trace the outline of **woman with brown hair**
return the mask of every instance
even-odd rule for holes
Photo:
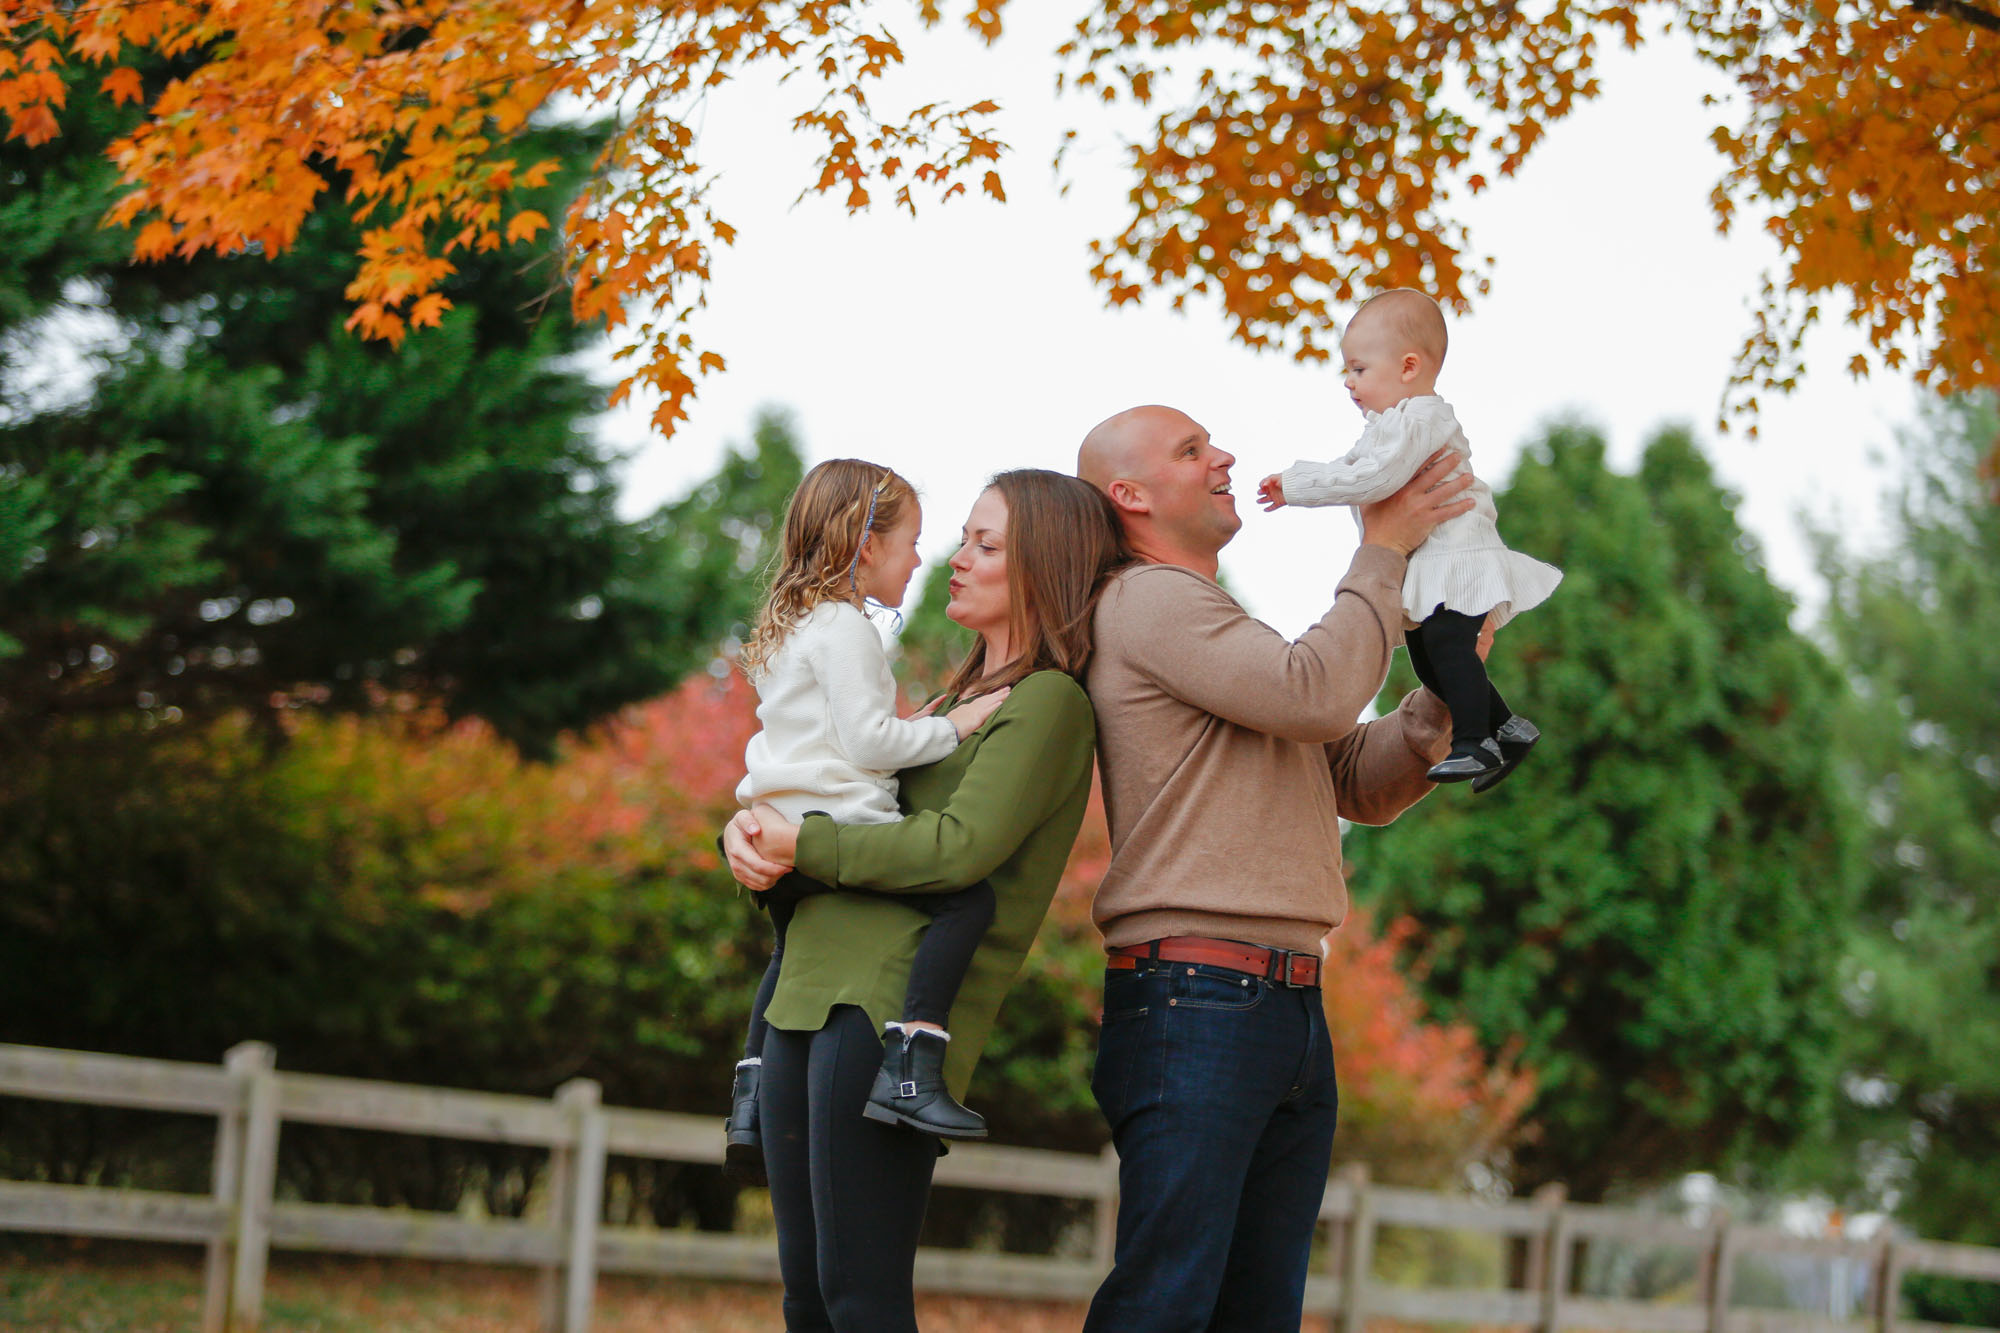
[[[1092,708],[1077,678],[1089,661],[1091,612],[1106,576],[1130,557],[1108,503],[1094,487],[1061,473],[1019,469],[997,475],[972,508],[951,567],[949,617],[978,636],[941,703],[1012,686],[1000,709],[942,760],[900,773],[901,822],[844,825],[814,814],[795,824],[766,805],[738,815],[723,834],[732,869],[743,885],[761,892],[793,869],[843,891],[804,898],[791,922],[781,974],[768,1008],[759,1103],[762,1138],[777,1228],[787,1330],[859,1333],[915,1333],[911,1271],[938,1147],[931,1137],[863,1117],[884,1058],[883,1020],[900,1010],[916,945],[929,919],[894,899],[987,881],[997,910],[956,999],[941,1080],[961,1098],[999,1008],[1048,909],[1089,796],[1094,738]]]

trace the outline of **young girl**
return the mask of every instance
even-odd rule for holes
[[[1403,593],[1407,643],[1419,682],[1446,702],[1453,720],[1452,752],[1427,773],[1436,783],[1472,780],[1474,792],[1484,791],[1508,775],[1540,737],[1537,727],[1512,711],[1490,682],[1475,647],[1487,619],[1496,627],[1545,599],[1563,577],[1557,568],[1506,548],[1498,532],[1491,490],[1476,478],[1470,490],[1475,508],[1438,525],[1409,559]],[[1303,460],[1261,481],[1258,494],[1264,507],[1370,504],[1394,493],[1441,447],[1469,458],[1469,447],[1450,406],[1434,390],[1448,342],[1442,312],[1433,299],[1412,289],[1395,289],[1362,304],[1341,339],[1345,386],[1368,421],[1354,449],[1328,465]],[[1463,460],[1448,476],[1464,473]]]
[[[793,496],[784,521],[780,566],[741,661],[758,692],[761,729],[746,747],[746,775],[736,793],[743,808],[766,802],[796,822],[817,811],[847,824],[898,821],[896,770],[941,760],[998,707],[1007,690],[982,694],[941,717],[896,715],[896,690],[880,636],[863,611],[866,604],[899,605],[918,562],[919,504],[910,483],[891,470],[857,460],[830,460],[811,469]],[[994,892],[982,882],[954,892],[895,898],[932,916],[913,962],[902,1021],[886,1025],[908,1042],[934,1046],[941,1065],[948,1013],[975,948],[994,917]],[[768,1005],[777,984],[787,930],[800,898],[829,888],[794,872],[760,897],[772,918],[776,944],[753,1005],[743,1059],[737,1066],[726,1133],[726,1164],[738,1175],[760,1177],[762,1160],[757,1101]],[[984,1120],[955,1101],[937,1079],[914,1083],[885,1074],[866,1112],[945,1137],[984,1137]]]

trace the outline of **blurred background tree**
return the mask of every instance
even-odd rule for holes
[[[735,782],[748,707],[703,710],[690,699],[747,697],[707,672],[754,609],[775,519],[803,467],[787,420],[768,413],[692,494],[636,521],[616,513],[619,461],[592,437],[604,390],[578,363],[587,339],[560,304],[555,253],[466,256],[442,328],[399,352],[349,336],[338,255],[358,240],[337,212],[317,214],[286,253],[138,267],[96,222],[115,187],[102,147],[128,118],[79,86],[49,152],[1,146],[0,420],[0,1040],[212,1061],[238,1039],[272,1039],[291,1068],[537,1092],[584,1071],[635,1105],[697,1105],[699,1083],[671,1076],[674,1060],[727,1043],[741,1004],[712,974],[744,972],[761,930],[714,866],[716,764]],[[291,1181],[322,1196],[450,1205],[473,1187],[497,1210],[518,1209],[527,1177],[511,1156],[304,1132],[287,1152]],[[8,1116],[12,1174],[118,1178],[148,1159],[144,1119],[43,1106]],[[538,149],[569,159],[594,152],[597,130],[539,130]],[[664,700],[593,741],[563,740],[646,699]],[[669,1213],[687,1198],[659,1183],[636,1196]],[[533,765],[581,747],[594,757],[553,768]],[[668,692],[694,671],[693,696]]]
[[[546,757],[557,735],[668,688],[749,613],[773,510],[798,480],[798,450],[777,418],[759,424],[753,448],[686,501],[638,522],[617,516],[617,464],[589,430],[604,391],[575,361],[588,336],[563,311],[556,250],[466,255],[448,284],[454,306],[434,335],[395,350],[348,335],[341,258],[358,244],[357,227],[337,211],[315,212],[287,252],[136,266],[95,220],[116,188],[104,144],[134,117],[77,88],[63,137],[43,150],[0,144],[0,171],[14,184],[0,210],[0,404],[0,474],[9,482],[0,516],[0,727],[24,740],[59,718],[106,713],[213,717],[310,705],[364,711],[405,693],[490,723],[526,752]],[[533,150],[581,165],[602,137],[589,126],[536,130]],[[79,362],[53,384],[40,371],[81,338],[95,341],[97,365]],[[563,199],[547,188],[538,203],[557,210]]]
[[[1557,426],[1530,452],[1499,502],[1510,543],[1565,569],[1558,594],[1502,631],[1492,664],[1503,695],[1542,727],[1545,740],[1518,774],[1486,796],[1443,789],[1387,829],[1355,828],[1349,844],[1358,899],[1386,917],[1413,920],[1403,951],[1425,997],[1442,1018],[1470,1023],[1490,1054],[1514,1054],[1538,1076],[1527,1132],[1511,1145],[1511,1178],[1518,1191],[1561,1179],[1584,1201],[1693,1170],[1748,1166],[1827,1122],[1838,1077],[1840,931],[1856,906],[1860,871],[1853,805],[1841,783],[1830,739],[1843,683],[1824,657],[1789,626],[1790,598],[1771,585],[1724,492],[1684,431],[1667,431],[1647,446],[1637,476],[1611,472],[1600,436],[1582,426]],[[1414,683],[1401,660],[1382,699],[1391,702]]]
[[[1852,1013],[1842,1029],[1847,1070],[1837,1132],[1826,1140],[1810,1177],[1856,1208],[1893,1205],[1896,1216],[1922,1236],[1986,1245],[2000,1244],[2000,1009],[2000,698],[2000,512],[1990,503],[1980,461],[2000,427],[1995,398],[1984,394],[1936,403],[1899,441],[1900,483],[1888,499],[1888,546],[1856,556],[1835,531],[1820,532],[1820,569],[1831,589],[1825,625],[1856,689],[1843,716],[1842,746],[1862,785],[1867,855],[1865,890],[1854,915],[1845,985]],[[1985,1284],[1924,1277],[1909,1284],[1919,1318],[2000,1325],[2000,1290]]]

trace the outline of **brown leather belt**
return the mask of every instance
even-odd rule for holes
[[[1273,949],[1238,941],[1193,937],[1169,937],[1140,944],[1110,948],[1107,967],[1113,969],[1135,969],[1141,961],[1181,962],[1217,967],[1252,975],[1285,987],[1318,987],[1321,982],[1322,956],[1317,952],[1302,952]]]

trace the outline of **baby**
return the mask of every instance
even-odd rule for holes
[[[1559,569],[1509,549],[1499,536],[1491,490],[1477,478],[1468,492],[1475,508],[1438,525],[1409,559],[1403,594],[1407,643],[1418,680],[1447,703],[1453,722],[1452,752],[1427,772],[1432,782],[1472,781],[1473,792],[1485,791],[1509,775],[1540,737],[1535,725],[1512,711],[1490,681],[1475,646],[1487,620],[1495,627],[1545,599],[1562,578]],[[1412,289],[1393,289],[1369,300],[1354,314],[1341,341],[1345,386],[1367,420],[1358,443],[1329,465],[1303,460],[1259,483],[1258,498],[1268,511],[1284,506],[1363,505],[1384,499],[1404,485],[1438,449],[1448,447],[1462,456],[1450,478],[1465,472],[1470,449],[1449,404],[1434,391],[1448,343],[1443,313],[1433,298]]]

